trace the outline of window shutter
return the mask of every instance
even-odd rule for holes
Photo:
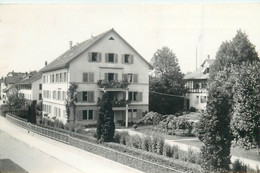
[[[122,54],[121,57],[121,62],[124,63],[125,63],[124,55],[125,56],[126,55]]]
[[[101,62],[102,56],[102,54],[100,53],[98,53],[98,62]]]
[[[92,60],[92,56],[91,58],[92,52],[88,52],[88,59],[90,63]]]
[[[88,100],[86,101],[90,102],[94,102],[94,91],[89,91],[87,92],[88,96],[87,98]]]
[[[118,61],[118,54],[114,54],[114,63],[117,63]]]
[[[134,77],[133,81],[134,83],[138,83],[138,74],[134,74],[133,77]]]
[[[130,55],[130,63],[133,64],[134,62],[134,56],[132,55]]]
[[[92,72],[90,73],[89,74],[89,81],[87,82],[94,82],[94,73]]]
[[[88,82],[89,79],[88,74],[89,73],[83,73],[83,82]]]
[[[78,102],[82,102],[83,98],[81,97],[83,97],[82,92],[77,92],[77,100]]]
[[[108,81],[108,73],[103,74],[106,76],[104,76],[105,78],[104,77],[105,81]]]
[[[118,79],[118,74],[116,73],[114,73],[114,80],[117,81]]]
[[[123,81],[127,81],[127,74],[123,74],[122,77],[122,79]]]
[[[98,110],[94,110],[93,113],[93,120],[98,120],[98,116],[99,112]]]
[[[138,119],[142,118],[142,109],[137,109],[137,117]]]
[[[137,99],[138,102],[142,102],[143,94],[142,92],[138,92]]]
[[[108,62],[108,53],[106,53],[105,56],[105,62]]]

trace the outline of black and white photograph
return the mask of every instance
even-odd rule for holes
[[[233,1],[150,0],[107,0],[75,0],[34,1],[28,0],[0,0],[0,173],[156,173],[260,173],[260,0],[247,0]]]

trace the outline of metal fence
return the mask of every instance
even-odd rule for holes
[[[6,114],[6,118],[13,123],[19,126],[28,130],[28,132],[32,131],[33,132],[50,138],[64,143],[69,144],[69,135],[67,134],[62,133],[57,131],[46,128],[41,127],[33,124],[31,124],[25,120],[22,120],[12,116],[8,114]]]
[[[183,171],[181,171],[155,163],[149,161],[144,159],[142,159],[142,155],[140,153],[140,158],[120,152],[110,148],[90,142],[72,137],[67,134],[62,133],[57,131],[46,128],[40,127],[36,125],[29,124],[27,121],[16,118],[11,115],[7,114],[6,113],[6,118],[11,122],[19,126],[28,130],[36,133],[50,138],[70,145],[84,150],[89,152],[106,158],[117,162],[134,168],[145,172],[158,173],[158,172],[171,173],[183,173]]]

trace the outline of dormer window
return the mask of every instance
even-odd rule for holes
[[[210,70],[208,66],[204,71],[203,73],[206,74],[208,74]]]

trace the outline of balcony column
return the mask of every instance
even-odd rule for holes
[[[125,127],[128,127],[128,104],[126,104],[126,111],[125,115],[126,115],[125,123]],[[126,92],[126,98],[125,98],[127,102],[128,98],[128,89]]]

